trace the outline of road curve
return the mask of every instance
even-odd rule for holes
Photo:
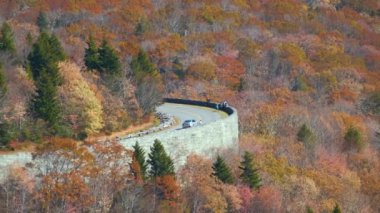
[[[197,121],[202,121],[203,125],[213,122],[226,117],[228,116],[227,114],[221,111],[207,107],[203,107],[199,106],[182,104],[166,103],[163,104],[156,108],[156,111],[162,113],[169,114],[167,115],[174,116],[178,121],[178,123],[177,123],[167,130],[165,131],[181,130],[182,128],[182,123],[186,120],[193,119]]]

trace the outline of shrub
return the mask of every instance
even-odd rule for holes
[[[294,85],[292,89],[294,91],[307,91],[309,88],[309,86],[305,78],[306,77],[300,76],[295,79]]]
[[[78,132],[77,139],[83,141],[88,137],[88,135],[85,131],[83,131],[79,133]]]
[[[380,91],[378,92],[376,92],[369,96],[365,102],[364,103],[365,111],[378,115],[380,115]]]
[[[363,141],[362,134],[359,130],[354,127],[350,126],[352,127],[349,127],[345,134],[344,139],[346,144],[348,148],[355,148],[358,150],[360,150],[364,145]]]
[[[306,124],[303,124],[299,131],[298,130],[297,137],[298,141],[300,141],[304,143],[305,145],[309,146],[313,145],[315,141],[315,137],[312,131],[308,128]]]

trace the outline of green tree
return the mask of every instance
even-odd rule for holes
[[[240,177],[244,183],[248,185],[251,188],[255,189],[259,189],[261,186],[261,179],[258,172],[258,169],[254,168],[253,161],[253,157],[251,153],[247,152],[245,152],[243,156],[243,161],[241,162],[241,166],[239,167],[242,171],[242,173],[240,176]]]
[[[151,152],[149,156],[148,162],[150,166],[150,170],[149,172],[151,177],[161,177],[167,175],[173,175],[175,174],[174,169],[174,165],[172,160],[167,154],[164,149],[164,148],[159,140],[155,140],[155,141],[152,148],[151,146]]]
[[[61,120],[60,110],[57,95],[57,88],[52,77],[48,72],[46,68],[42,68],[39,79],[37,83],[37,90],[35,95],[32,101],[31,108],[33,113],[35,117],[40,118],[46,121],[53,130],[57,130],[59,128],[59,124]]]
[[[103,74],[114,76],[120,76],[122,70],[121,63],[118,56],[117,55],[115,50],[110,46],[106,40],[103,40],[102,44],[99,49],[98,51],[99,55],[99,71]]]
[[[306,146],[310,146],[314,145],[315,139],[315,137],[313,133],[306,124],[303,124],[297,134],[297,140],[303,142]]]
[[[34,45],[33,43],[32,49],[28,57],[29,62],[32,73],[33,78],[36,82],[39,79],[41,71],[45,69],[51,77],[50,79],[53,81],[54,85],[59,85],[62,83],[62,79],[59,73],[58,66],[58,62],[64,60],[66,56],[65,55],[62,47],[57,37],[53,35],[50,35],[43,31]]]
[[[145,51],[141,49],[138,54],[137,57],[132,58],[131,66],[134,76],[138,83],[142,82],[146,77],[158,78],[159,74],[159,73],[155,66],[151,61]]]
[[[183,80],[185,76],[185,70],[183,65],[178,57],[176,57],[173,62],[172,65],[172,69],[175,74],[181,79]]]
[[[310,88],[309,87],[305,78],[306,77],[300,76],[295,79],[294,85],[292,89],[294,91],[306,91]]]
[[[337,204],[336,204],[332,212],[333,213],[341,213],[342,212],[339,205]]]
[[[0,43],[0,51],[7,52],[14,54],[16,51],[12,29],[8,23],[4,22],[1,28]]]
[[[149,27],[149,23],[144,19],[143,19],[139,21],[135,28],[135,34],[136,36],[140,36],[144,34],[148,29]]]
[[[144,180],[147,176],[147,163],[145,159],[145,153],[143,149],[139,146],[138,142],[135,142],[137,143],[133,146],[134,152],[133,156],[137,161],[140,167],[141,176]]]
[[[10,133],[9,132],[10,126],[6,123],[0,123],[0,146],[7,146],[11,140],[12,138]]]
[[[42,33],[42,31],[46,31],[48,29],[48,25],[49,25],[47,17],[45,12],[41,11],[38,16],[37,19],[37,25]]]
[[[213,175],[218,178],[218,179],[224,183],[231,184],[234,182],[234,177],[233,177],[231,172],[230,169],[222,158],[218,155],[216,160],[213,165],[212,168],[214,172],[211,174]]]
[[[359,150],[364,146],[361,132],[359,130],[352,126],[350,126],[346,132],[344,138],[346,145],[351,148],[353,147]]]
[[[88,42],[87,41],[88,48],[85,49],[85,53],[84,60],[86,66],[88,70],[98,70],[100,65],[98,49],[92,36],[90,35]]]
[[[314,213],[314,212],[311,207],[307,206],[306,209],[306,213]]]
[[[0,62],[0,101],[4,98],[7,92],[7,84],[4,71],[2,67],[2,65]]]

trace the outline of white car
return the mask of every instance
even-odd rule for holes
[[[183,128],[189,128],[194,126],[198,123],[194,120],[185,120],[182,125]]]

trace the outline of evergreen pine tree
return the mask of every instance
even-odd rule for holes
[[[99,69],[99,63],[100,65],[99,58],[98,49],[92,36],[90,35],[88,42],[87,41],[88,48],[85,49],[85,53],[84,60],[86,66],[88,70],[95,70]]]
[[[48,29],[48,25],[49,25],[47,17],[45,12],[41,11],[39,14],[39,16],[37,18],[37,25],[42,33],[42,31],[46,31]]]
[[[137,143],[133,146],[134,152],[134,157],[137,161],[140,167],[141,176],[144,180],[145,179],[147,174],[146,175],[147,169],[147,164],[145,158],[145,153],[143,149],[139,146],[138,142],[135,142]]]
[[[49,36],[46,32],[42,32],[36,42],[32,47],[30,54],[28,56],[28,60],[29,60],[33,78],[36,82],[39,79],[41,70],[45,69],[51,77],[51,79],[55,85],[59,85],[62,83],[62,79],[59,73],[58,68],[58,62],[65,59],[65,55],[62,47],[57,37],[53,35]]]
[[[149,154],[149,158],[148,162],[150,165],[150,170],[149,172],[151,177],[161,177],[167,175],[173,175],[175,174],[174,169],[174,165],[172,160],[166,153],[164,149],[164,148],[159,140],[155,140],[155,141],[152,148],[151,146],[151,153]]]
[[[332,213],[341,213],[342,212],[339,205],[337,203],[334,208]]]
[[[99,49],[99,64],[101,73],[108,75],[114,76],[118,76],[121,75],[121,63],[118,56],[117,55],[115,50],[110,46],[106,40],[103,40],[101,47]]]
[[[5,97],[7,90],[7,84],[3,68],[2,69],[2,65],[0,62],[0,102],[1,104],[1,100]]]
[[[57,97],[57,87],[48,72],[47,69],[43,68],[40,74],[39,79],[37,83],[37,89],[36,94],[33,99],[31,109],[35,116],[44,120],[48,122],[49,126],[54,130],[57,130],[59,126],[59,123],[61,119],[59,105]]]
[[[142,50],[140,50],[137,57],[135,57],[132,59],[131,66],[134,76],[138,83],[143,81],[145,77],[148,77],[157,78],[159,74],[158,71],[154,65],[150,60],[147,54]]]
[[[243,156],[243,161],[241,162],[241,166],[239,167],[242,171],[242,173],[240,176],[240,177],[244,183],[248,185],[250,188],[257,189],[261,187],[261,179],[258,173],[258,169],[255,169],[253,163],[253,156],[249,152],[245,152]]]
[[[14,54],[16,51],[12,29],[8,23],[4,22],[1,28],[0,43],[0,51],[7,52]]]
[[[218,178],[218,179],[224,183],[231,184],[234,182],[234,179],[230,170],[230,169],[222,158],[218,155],[217,158],[212,167],[213,171],[214,171],[212,175],[213,175]]]
[[[40,118],[46,121],[55,134],[60,130],[61,118],[57,94],[57,87],[61,84],[63,80],[59,73],[58,62],[65,59],[65,55],[62,47],[57,37],[53,35],[50,35],[45,32],[42,32],[36,42],[32,47],[31,53],[28,56],[29,63],[32,73],[33,79],[35,80],[37,89],[34,97],[31,103],[31,111],[36,118]]]

